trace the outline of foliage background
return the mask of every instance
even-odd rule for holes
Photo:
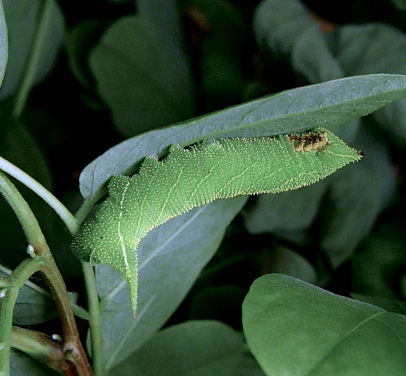
[[[352,0],[328,2],[309,0],[303,2],[313,13],[322,34],[315,29],[301,40],[293,53],[287,43],[273,51],[261,44],[253,26],[254,11],[259,2],[238,0],[181,1],[176,5],[170,1],[98,1],[60,0],[56,2],[36,78],[37,82],[19,119],[12,119],[13,101],[21,82],[41,8],[40,0],[4,0],[10,43],[10,55],[5,81],[0,93],[0,153],[49,188],[74,212],[80,206],[79,175],[83,168],[109,148],[131,136],[265,95],[300,86],[346,76],[370,73],[406,73],[406,13],[389,1]],[[262,274],[277,272],[295,276],[344,296],[356,293],[359,299],[367,299],[364,295],[373,295],[371,303],[397,311],[405,297],[406,241],[404,234],[404,150],[406,146],[406,122],[395,106],[387,109],[341,129],[340,136],[366,152],[365,168],[354,166],[351,172],[340,172],[333,176],[334,185],[319,184],[306,188],[305,193],[252,198],[228,228],[218,251],[197,280],[186,298],[167,325],[194,319],[217,319],[241,330],[241,304],[253,280]],[[80,265],[68,251],[70,237],[51,209],[26,188],[19,186],[40,222],[58,264],[67,281],[69,290],[82,291]],[[0,201],[1,225],[0,262],[12,269],[26,257],[25,240],[18,223],[5,203]],[[274,19],[292,19],[291,7],[287,6]],[[299,34],[286,35],[281,27],[281,40],[298,42]]]

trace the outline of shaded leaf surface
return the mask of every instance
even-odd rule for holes
[[[17,350],[11,349],[10,358],[10,376],[20,376],[24,375],[37,376],[56,376],[60,375],[59,373],[42,364],[35,360],[31,357]]]
[[[404,375],[406,364],[406,320],[405,316],[385,311],[377,307],[336,295],[301,281],[282,275],[272,274],[261,277],[254,282],[243,304],[243,325],[248,345],[262,367],[268,375],[342,375]]]
[[[235,374],[242,358],[244,346],[241,336],[227,325],[217,321],[189,321],[167,328],[159,332],[154,336],[140,349],[123,362],[109,372],[109,376],[119,375],[156,376],[160,375],[171,376],[183,375],[188,376],[231,376]]]
[[[57,313],[53,299],[45,292],[42,289],[30,282],[27,282],[21,290],[20,290],[13,313],[13,325],[33,325],[45,322],[53,318],[57,317]],[[7,277],[9,274],[2,271],[0,265],[0,277]]]
[[[404,238],[404,222],[395,217],[394,220],[384,224],[379,227],[369,236],[363,241],[360,247],[360,252],[354,255],[351,261],[351,281],[352,291],[357,293],[374,295],[386,298],[397,299],[397,294],[394,289],[400,285],[400,278],[406,267],[406,242]]]
[[[22,0],[18,1],[10,0],[3,0],[4,10],[8,29],[9,45],[9,58],[6,71],[6,75],[0,91],[0,99],[4,99],[9,96],[15,93],[20,83],[30,56],[32,44],[34,40],[43,4],[40,0]],[[62,43],[65,30],[65,23],[61,9],[55,1],[53,1],[51,18],[46,31],[46,43],[43,44],[41,51],[37,69],[35,73],[35,83],[41,82],[49,72],[53,66],[58,51]]]
[[[320,213],[321,228],[320,233],[320,246],[325,251],[330,262],[333,268],[336,268],[351,256],[361,241],[370,231],[379,213],[381,206],[381,198],[382,188],[380,182],[374,174],[364,165],[358,164],[358,166],[348,166],[348,169],[341,170],[331,177],[328,197],[321,208]]]
[[[112,148],[96,159],[83,170],[80,177],[80,189],[85,200],[99,194],[111,176],[121,174],[128,175],[136,171],[140,162],[145,156],[154,155],[164,156],[169,145],[178,144],[183,147],[205,139],[224,137],[253,137],[295,133],[320,126],[329,128],[370,113],[392,101],[406,94],[406,78],[402,76],[380,75],[353,77],[287,91],[194,119],[182,124],[149,132],[125,141]]]
[[[370,23],[362,25],[345,25],[332,32],[325,35],[325,39],[329,48],[347,75],[372,74],[377,73],[406,74],[406,34],[388,25],[376,23]],[[378,122],[380,127],[388,131],[392,136],[393,141],[401,147],[405,147],[406,143],[406,99],[403,98],[376,112],[373,116]]]
[[[89,58],[89,63],[96,80],[98,91],[111,109],[115,125],[121,134],[128,137],[154,128],[190,118],[194,113],[194,100],[191,75],[186,56],[181,48],[178,36],[166,27],[152,18],[137,16],[128,16],[117,21],[105,32],[100,41],[93,49]]]
[[[299,190],[293,191],[282,192],[276,195],[270,194],[265,194],[261,195],[256,199],[255,206],[252,210],[246,213],[244,217],[245,225],[250,233],[257,234],[269,232],[277,235],[283,237],[287,234],[294,234],[308,229],[311,225],[317,214],[321,200],[327,188],[328,183],[330,179],[328,178],[316,184],[305,187]]]
[[[13,121],[3,118],[1,130],[4,132],[0,138],[0,155],[8,160],[27,173],[47,188],[52,191],[53,185],[52,177],[46,160],[41,150],[23,123],[19,121]],[[19,263],[27,257],[26,249],[27,245],[27,241],[20,224],[13,211],[1,195],[0,200],[0,214],[1,218],[0,235],[1,240],[0,249],[1,261],[11,269],[16,267]],[[48,240],[55,234],[57,216],[51,208],[37,195],[24,185],[12,178],[11,179],[30,206],[39,221],[41,228]]]

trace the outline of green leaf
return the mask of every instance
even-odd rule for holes
[[[191,73],[187,59],[181,47],[180,39],[178,34],[153,18],[137,16],[127,16],[113,23],[90,53],[89,60],[90,68],[96,80],[98,91],[111,110],[114,122],[119,132],[123,135],[128,137],[154,128],[190,118],[194,113],[194,100]]]
[[[330,177],[330,184],[328,197],[323,204],[320,210],[320,220],[321,226],[319,234],[320,246],[327,255],[331,265],[334,269],[339,267],[343,262],[349,259],[359,244],[372,228],[379,213],[381,206],[381,201],[382,187],[379,180],[374,173],[369,170],[365,165],[360,165],[356,166],[348,166],[348,169],[338,171],[337,174]]]
[[[0,155],[8,160],[27,173],[47,188],[52,191],[53,185],[52,177],[46,160],[42,152],[24,124],[20,121],[9,120],[6,115],[1,123],[4,133],[0,139]],[[0,199],[0,216],[1,220],[0,233],[1,242],[0,247],[1,260],[8,268],[13,269],[23,260],[27,257],[26,246],[27,248],[27,241],[19,222],[11,208],[1,196]],[[53,235],[62,236],[58,232],[59,228],[55,227],[59,224],[57,217],[52,208],[27,187],[21,183],[12,178],[13,182],[33,211],[48,241],[55,240]]]
[[[48,321],[58,316],[55,305],[55,303],[50,294],[45,291],[33,283],[28,281],[20,291],[16,303],[13,313],[13,325],[34,325]],[[0,264],[0,277],[7,277],[9,274]]]
[[[109,372],[109,376],[120,375],[155,376],[176,376],[180,375],[191,376],[234,376],[241,362],[244,348],[244,344],[240,335],[225,324],[215,321],[189,321],[165,329],[159,332],[154,336],[140,349],[123,362]]]
[[[95,81],[88,66],[88,59],[89,51],[99,39],[103,31],[106,26],[106,22],[98,19],[88,19],[75,25],[69,32],[66,39],[66,50],[70,69],[80,84],[89,91],[94,89]]]
[[[84,199],[89,199],[100,194],[106,183],[112,176],[121,174],[128,175],[136,171],[141,160],[148,155],[164,156],[169,145],[178,144],[183,147],[205,139],[224,137],[249,137],[270,136],[300,132],[319,126],[330,128],[367,114],[406,94],[406,76],[371,75],[347,78],[316,85],[303,87],[253,101],[192,120],[183,124],[149,132],[123,142],[112,148],[95,160],[85,168],[80,177],[80,189]]]
[[[61,374],[40,363],[24,353],[19,351],[12,348],[10,356],[10,376],[19,376],[23,375],[38,376],[57,376]]]
[[[406,367],[405,345],[406,341],[406,316],[388,312],[379,308],[347,298],[336,295],[306,283],[287,276],[273,274],[263,276],[254,282],[243,304],[243,326],[248,345],[267,375],[320,375],[351,376],[388,375],[399,376],[404,375]]]
[[[334,31],[324,36],[330,50],[333,53],[346,75],[356,75],[371,74],[380,72],[392,74],[406,74],[406,66],[404,62],[406,58],[406,34],[393,27],[384,24],[376,23],[371,23],[363,25],[350,25],[342,26]],[[401,147],[406,147],[406,99],[401,99],[376,112],[373,116],[378,123],[380,127],[390,133],[394,142]]]
[[[4,11],[8,28],[8,35],[10,43],[9,48],[9,58],[7,66],[5,78],[0,93],[0,99],[3,99],[14,94],[18,88],[28,60],[30,58],[31,48],[35,35],[38,24],[39,14],[41,12],[43,3],[41,0],[3,0]],[[57,3],[54,0],[53,5],[51,21],[48,26],[46,36],[46,41],[40,54],[40,59],[35,77],[35,84],[44,79],[52,68],[56,59],[57,53],[62,43],[65,29],[65,23],[62,12]]]
[[[217,199],[229,198],[239,195],[266,193],[277,193],[302,187],[317,182],[347,164],[361,159],[359,152],[350,148],[329,131],[319,128],[303,135],[292,137],[284,135],[273,138],[251,139],[223,139],[201,143],[189,149],[172,147],[167,158],[160,162],[154,158],[146,158],[139,172],[131,178],[120,176],[114,177],[109,186],[109,197],[100,207],[94,216],[85,222],[72,242],[71,249],[78,258],[93,264],[105,263],[120,271],[128,282],[134,315],[137,301],[137,247],[142,238],[154,228],[164,223],[169,219]]]
[[[194,282],[207,262],[212,258],[222,240],[225,229],[239,211],[246,201],[247,197],[242,196],[227,200],[218,200],[209,205],[201,206],[192,210],[184,215],[176,217],[151,231],[141,242],[138,251],[139,269],[139,293],[136,319],[134,319],[131,308],[127,284],[120,274],[106,265],[97,265],[96,270],[97,284],[102,306],[103,346],[105,366],[109,369],[121,362],[144,343],[157,331],[162,327],[183,300]]]
[[[8,57],[8,44],[7,27],[4,12],[3,4],[1,0],[0,1],[0,87],[1,87],[4,77],[6,69]]]
[[[242,362],[238,370],[235,374],[235,376],[265,376],[265,374],[262,369],[257,362],[250,352],[247,352],[244,356],[242,360]]]
[[[350,296],[354,299],[379,307],[387,311],[401,314],[406,315],[406,302],[393,299],[389,299],[378,296],[358,294],[356,293],[351,293]]]
[[[395,217],[394,219],[375,229],[373,234],[369,235],[362,243],[360,247],[360,251],[352,257],[350,266],[351,268],[351,288],[353,292],[379,296],[386,298],[397,299],[397,294],[395,291],[401,284],[400,278],[406,267],[406,242],[403,235],[404,231],[404,222]]]
[[[278,1],[264,1],[256,8],[254,16],[253,27],[254,33],[258,44],[261,48],[269,50],[276,55],[288,57],[295,43],[306,29],[312,26],[315,22],[311,17],[304,5],[300,1],[294,0],[280,0]]]
[[[395,5],[398,9],[406,11],[406,0],[392,0],[392,3],[395,4]]]
[[[339,61],[335,58],[329,49],[325,40],[320,32],[318,25],[314,22],[313,26],[308,28],[302,33],[300,35],[295,42],[291,54],[291,62],[293,69],[311,83],[317,83],[341,78],[347,75],[340,65]]]
[[[263,252],[263,257],[268,260],[270,260],[269,265],[265,264],[261,274],[276,273],[287,275],[299,279],[308,283],[315,284],[317,283],[317,273],[313,266],[300,254],[288,248],[281,246],[273,246],[271,250],[267,251],[266,248]]]
[[[269,194],[260,195],[256,200],[254,208],[244,213],[244,222],[248,231],[253,234],[257,234],[269,232],[278,236],[292,240],[296,243],[300,243],[299,239],[295,242],[296,234],[301,233],[309,228],[313,222],[318,212],[321,200],[326,191],[329,179],[325,179],[317,184],[305,187],[299,190],[283,192],[277,195]]]

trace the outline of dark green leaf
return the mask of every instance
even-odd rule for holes
[[[119,132],[123,135],[128,137],[154,128],[190,118],[194,113],[194,99],[190,71],[187,59],[181,47],[179,36],[174,32],[152,18],[137,16],[127,16],[115,22],[104,34],[99,42],[93,49],[89,58],[90,67],[96,80],[98,91],[111,110],[114,122]]]
[[[396,6],[397,7],[400,9],[405,11],[406,9],[406,1],[404,0],[392,0],[392,1]]]
[[[1,125],[5,128],[5,132],[4,136],[0,138],[0,155],[8,160],[37,180],[48,189],[52,190],[53,182],[48,165],[41,150],[22,122],[4,120]],[[21,261],[27,257],[26,248],[28,244],[20,224],[12,210],[1,195],[0,197],[0,214],[1,218],[0,235],[1,240],[0,247],[1,261],[10,269],[15,268]],[[56,215],[50,207],[32,191],[22,184],[12,179],[17,188],[26,200],[36,216],[45,235],[49,241],[48,235],[56,234],[55,227]]]
[[[60,374],[46,366],[40,363],[29,356],[17,350],[11,349],[10,360],[10,376],[20,376],[24,375],[37,376],[56,376]]]
[[[376,23],[369,23],[364,25],[345,25],[332,32],[325,35],[326,40],[330,49],[336,58],[346,75],[359,75],[379,73],[400,74],[406,74],[406,67],[405,63],[406,55],[406,34],[388,25]],[[378,122],[380,127],[388,131],[391,135],[394,142],[402,147],[406,147],[406,99],[401,99],[376,112],[373,116]]]
[[[294,239],[296,234],[301,233],[309,228],[313,222],[318,212],[322,197],[326,191],[329,179],[328,178],[317,183],[295,191],[282,192],[276,195],[272,194],[264,194],[259,196],[256,200],[254,208],[245,213],[244,217],[246,226],[249,232],[256,234],[269,232],[284,238]]]
[[[9,58],[6,71],[6,75],[0,93],[0,99],[3,99],[15,93],[20,83],[30,56],[32,45],[38,25],[39,16],[42,9],[43,2],[40,0],[3,0],[4,11],[8,28],[8,37],[10,42],[9,49]],[[57,3],[53,0],[52,16],[46,32],[46,40],[41,51],[40,58],[35,76],[35,83],[40,82],[49,72],[52,68],[56,58],[57,53],[62,43],[65,29],[65,23],[62,12]]]
[[[394,220],[388,222],[373,231],[375,232],[367,237],[362,243],[360,247],[360,252],[353,256],[351,260],[351,288],[353,292],[364,294],[380,296],[386,298],[397,299],[397,293],[394,291],[400,287],[401,277],[406,267],[406,243],[403,235],[404,231],[404,222],[395,217]]]
[[[19,293],[13,313],[13,325],[34,325],[45,322],[53,318],[57,317],[57,313],[54,301],[49,293],[40,288],[31,282],[26,282],[26,283]],[[0,265],[0,277],[6,277],[10,274],[3,272]]]
[[[365,165],[359,164],[359,166],[349,166],[345,169],[342,169],[330,177],[330,184],[328,197],[321,208],[320,213],[321,228],[320,233],[320,246],[325,251],[333,269],[339,266],[352,255],[356,248],[365,236],[369,233],[379,213],[381,206],[381,200],[382,188],[381,183],[374,174]]]
[[[165,329],[159,332],[154,336],[141,348],[122,363],[110,371],[109,375],[138,376],[176,376],[180,375],[189,376],[234,376],[241,362],[244,346],[241,336],[223,323],[215,321],[189,321]]]
[[[399,314],[387,312],[377,307],[333,294],[304,282],[282,275],[272,274],[263,276],[254,282],[243,304],[243,326],[248,345],[267,375],[280,375],[313,376],[332,375],[337,376],[404,375],[406,367],[406,317]]]

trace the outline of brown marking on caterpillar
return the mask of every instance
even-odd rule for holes
[[[330,142],[328,138],[326,133],[322,132],[317,132],[316,134],[310,133],[306,135],[300,136],[293,134],[289,136],[289,142],[292,146],[295,152],[303,151],[306,152],[312,150],[322,150],[329,146]],[[295,146],[295,141],[297,143]]]
[[[357,151],[358,155],[360,155],[362,158],[364,156],[364,152],[362,151]]]

